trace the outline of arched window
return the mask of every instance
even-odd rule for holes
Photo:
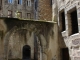
[[[8,3],[13,3],[13,0],[8,0]]]
[[[22,5],[20,4],[22,4],[22,0],[18,0],[18,4]]]
[[[26,60],[29,59],[27,60],[31,59],[31,49],[29,45],[25,45],[24,47],[23,45],[23,60]]]
[[[27,6],[31,6],[31,0],[27,0]]]

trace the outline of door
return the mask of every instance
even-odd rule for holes
[[[62,60],[69,60],[69,55],[68,48],[63,48],[62,51]]]
[[[23,58],[21,59],[26,60],[30,60],[31,58],[31,49],[29,45],[25,45],[24,47],[23,45]]]

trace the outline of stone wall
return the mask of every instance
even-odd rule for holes
[[[71,28],[70,23],[71,25],[70,20],[71,19],[69,13],[69,12],[73,11],[75,8],[77,10],[77,14],[78,24],[78,29],[80,33],[80,30],[79,23],[80,25],[79,21],[80,15],[79,17],[80,12],[79,14],[80,3],[79,5],[80,1],[78,0],[66,0],[62,1],[64,0],[60,0],[56,2],[58,2],[58,14],[60,14],[63,10],[65,14],[65,24],[66,30],[62,32],[61,29],[61,18],[62,17],[58,16],[59,21],[58,19],[59,31],[60,31],[65,44],[66,45],[62,44],[66,47],[68,47],[69,51],[70,59],[73,60],[79,60],[80,56],[78,52],[79,52],[80,48],[79,50],[80,45],[79,47],[79,43],[80,37],[79,39],[80,35],[79,33],[78,33],[71,35],[70,36],[71,30]]]
[[[27,19],[27,13],[30,13],[31,15],[31,19],[34,19],[34,1],[31,0],[31,6],[27,6],[27,0],[24,1],[22,0],[22,4],[18,4],[18,0],[14,0],[13,3],[8,3],[8,0],[6,1],[7,0],[2,0],[2,9],[0,11],[0,17],[8,17],[8,12],[9,14],[8,10],[12,11],[12,17],[16,18],[16,14],[18,10],[19,13],[20,11],[22,15],[23,16],[19,18],[22,18]]]
[[[4,47],[4,41],[3,43],[4,39],[3,41],[4,35],[6,32],[7,28],[3,20],[1,18],[0,20],[0,59],[2,60],[4,57],[4,51],[3,53]]]

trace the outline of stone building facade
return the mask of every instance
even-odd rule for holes
[[[18,18],[16,17],[20,18],[29,19],[34,19],[34,1],[32,0],[0,0],[0,17],[9,17]]]
[[[32,4],[35,4],[30,6],[32,6],[31,8],[29,7],[26,8],[25,1],[22,2],[25,4],[21,5],[15,3],[19,3],[18,0],[14,0],[15,4],[8,4],[8,1],[6,0],[0,0],[0,1],[4,2],[4,4],[0,4],[2,7],[0,9],[2,9],[1,12],[1,16],[8,17],[11,15],[8,16],[8,11],[9,13],[9,15],[12,11],[15,12],[21,12],[22,10],[22,18],[26,18],[26,13],[29,12],[27,13],[31,12],[31,19],[40,20],[48,21],[52,21],[51,23],[47,22],[37,21],[22,21],[15,19],[10,18],[11,19],[6,18],[4,19],[0,19],[0,45],[0,59],[4,60],[13,59],[20,59],[24,58],[22,54],[24,53],[24,50],[26,46],[29,50],[31,59],[36,60],[80,60],[80,33],[79,35],[80,29],[80,22],[79,24],[80,16],[80,1],[78,0],[46,0],[32,0]],[[16,17],[14,12],[12,16]],[[21,17],[20,15],[19,17]]]
[[[67,50],[68,48],[69,53],[69,57],[67,58],[70,58],[66,60],[80,60],[80,33],[79,35],[80,31],[80,21],[79,23],[80,19],[80,0],[52,0],[53,4],[51,5],[53,5],[53,10],[52,8],[53,12],[53,18],[55,14],[54,10],[55,11],[55,8],[54,7],[57,6],[58,8],[57,10],[56,8],[57,12],[58,19],[57,22],[58,20],[59,32],[59,39],[60,47],[61,53],[60,51],[61,56],[60,59],[64,59],[64,57],[61,57],[65,54],[62,52],[62,48],[63,49]],[[66,55],[68,54],[66,53],[65,53]],[[56,5],[55,3],[56,1]]]
[[[50,4],[52,4],[50,0],[45,0],[47,1],[43,0],[0,0],[0,17],[10,17],[17,18],[30,19],[42,20],[47,21],[52,21],[52,5]],[[46,12],[47,12],[47,13],[46,14]]]

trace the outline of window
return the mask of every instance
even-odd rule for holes
[[[18,0],[18,4],[22,4],[22,0]]]
[[[27,7],[28,5],[28,0],[27,2]]]
[[[35,3],[35,9],[37,12],[38,1],[36,0]]]
[[[13,0],[8,0],[8,3],[13,3]]]
[[[12,11],[10,10],[8,10],[8,17],[12,17]]]
[[[27,0],[27,6],[31,6],[31,0]]]
[[[15,11],[15,17],[18,18],[22,18],[22,12],[17,11],[16,13]]]
[[[68,34],[71,35],[78,33],[79,33],[78,26],[78,25],[77,12],[76,7],[68,11],[68,15],[67,13],[68,19]]]
[[[18,18],[22,18],[22,12],[17,12],[17,16]]]
[[[65,31],[65,13],[63,12],[61,13],[62,19],[62,31]]]
[[[59,14],[60,25],[60,29],[62,32],[66,30],[65,18],[65,13],[63,8],[62,12],[61,10]]]
[[[29,13],[27,13],[27,19],[31,19],[31,14]]]
[[[71,17],[71,25],[72,27],[71,26],[72,30],[72,34],[78,33],[78,23],[77,14],[77,10],[74,11],[70,13]]]

